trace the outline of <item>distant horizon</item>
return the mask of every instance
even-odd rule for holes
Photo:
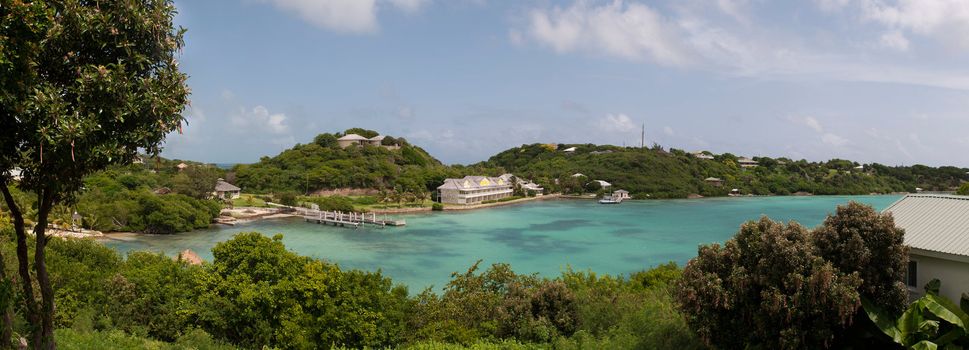
[[[884,0],[819,0],[799,2],[720,1],[566,0],[523,2],[408,0],[329,0],[177,1],[176,24],[187,28],[180,66],[188,75],[192,102],[182,134],[169,135],[165,157],[249,163],[309,140],[318,133],[360,127],[405,137],[447,164],[472,164],[511,147],[539,142],[639,145],[641,125],[646,124],[646,142],[682,149],[813,160],[848,159],[863,163],[969,166],[969,35],[969,2]]]

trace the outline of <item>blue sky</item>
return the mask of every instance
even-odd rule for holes
[[[180,66],[188,73],[192,96],[184,134],[170,135],[163,156],[211,162],[252,162],[311,139],[317,134],[359,126],[406,138],[447,163],[474,163],[510,147],[533,143],[638,144],[641,124],[646,124],[647,142],[682,149],[815,160],[841,158],[894,165],[924,164],[969,166],[969,2],[950,0],[835,0],[793,1],[740,0],[618,1],[376,0],[178,0],[177,24],[188,29]]]

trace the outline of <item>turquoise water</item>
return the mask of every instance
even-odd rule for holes
[[[486,263],[509,262],[516,272],[556,276],[567,266],[580,270],[591,269],[599,273],[626,274],[669,261],[683,264],[696,255],[698,245],[725,241],[735,233],[742,222],[766,215],[775,220],[795,220],[810,228],[820,224],[838,205],[854,200],[872,205],[880,211],[901,197],[895,196],[815,196],[810,197],[758,197],[681,200],[630,201],[617,205],[602,205],[586,200],[554,200],[472,211],[406,215],[407,227],[350,229],[306,223],[299,219],[272,220],[172,235],[140,235],[132,240],[108,240],[104,243],[121,251],[150,250],[174,254],[188,247],[211,262],[211,247],[239,232],[258,231],[268,235],[283,233],[286,247],[301,254],[334,261],[345,268],[381,270],[397,282],[409,285],[412,294],[428,286],[443,287],[452,272],[465,270],[480,258]]]

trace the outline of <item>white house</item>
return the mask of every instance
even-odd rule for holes
[[[612,195],[613,199],[618,200],[623,200],[630,199],[631,197],[628,191],[620,189],[615,191],[614,191]]]
[[[914,297],[924,294],[923,285],[936,278],[942,282],[940,294],[958,303],[962,293],[969,292],[969,196],[921,194],[909,194],[892,205],[884,211],[893,215],[896,226],[905,230],[905,243],[910,246],[910,260],[905,283]]]
[[[708,154],[703,151],[696,151],[691,153],[692,156],[698,159],[711,160],[715,159],[713,155]]]
[[[216,183],[214,190],[214,197],[221,199],[235,199],[240,197],[241,189],[225,181],[221,178],[219,178]]]
[[[563,152],[567,153],[571,153],[576,151],[577,148],[575,147],[571,147],[564,149]]]
[[[477,204],[484,201],[493,200],[509,197],[513,194],[513,191],[511,182],[498,177],[472,176],[467,176],[461,179],[445,179],[444,183],[437,188],[439,201],[448,204]]]
[[[756,167],[760,164],[758,162],[750,158],[744,157],[740,157],[737,162],[743,168],[749,168]]]
[[[602,180],[594,180],[591,182],[597,182],[600,186],[602,189],[608,188],[612,186],[612,184],[606,181]]]

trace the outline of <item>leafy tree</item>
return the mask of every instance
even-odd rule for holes
[[[964,195],[969,196],[969,182],[965,182],[967,183],[963,183],[959,188],[957,192],[958,195]]]
[[[155,154],[167,134],[180,128],[188,95],[185,75],[178,70],[175,54],[182,46],[183,30],[174,30],[172,22],[176,11],[172,1],[86,2],[50,0],[29,2],[5,1],[0,6],[0,37],[5,38],[0,48],[0,124],[4,131],[0,137],[0,168],[18,167],[24,170],[20,188],[37,194],[39,205],[34,233],[36,237],[34,260],[36,279],[31,275],[23,214],[10,195],[9,175],[3,175],[0,185],[14,220],[18,244],[17,254],[26,320],[32,325],[30,342],[35,349],[54,349],[54,293],[45,261],[46,231],[51,210],[58,203],[70,202],[81,185],[84,176],[112,165],[131,162],[139,148]],[[40,302],[34,297],[34,281],[40,290]]]
[[[379,132],[372,130],[365,129],[361,128],[351,128],[344,131],[344,135],[351,134],[356,134],[367,138],[371,138],[375,137],[379,135]]]
[[[784,349],[805,348],[823,348],[832,343],[840,330],[844,329],[860,304],[858,289],[862,282],[856,273],[844,274],[816,254],[807,230],[793,222],[787,225],[769,220],[765,217],[758,222],[747,222],[734,237],[723,245],[701,246],[697,257],[690,261],[684,271],[676,293],[680,307],[693,329],[704,339],[722,349],[742,349],[756,347]]]
[[[908,302],[908,292],[903,282],[908,262],[908,249],[904,242],[904,230],[897,228],[891,215],[878,213],[870,206],[852,201],[843,206],[838,206],[835,215],[829,215],[820,227],[813,232],[812,239],[818,255],[833,264],[835,268],[846,274],[857,273],[863,282],[859,289],[860,295],[892,312],[900,312]]]
[[[171,188],[174,192],[198,199],[207,199],[211,197],[217,180],[223,176],[223,171],[215,167],[209,166],[190,166],[172,177],[171,182]]]
[[[322,147],[332,148],[338,146],[338,140],[337,142],[338,137],[332,134],[328,133],[318,134],[314,139],[314,143]]]
[[[941,283],[936,279],[926,284],[926,295],[913,302],[896,320],[897,313],[892,313],[882,308],[876,303],[863,298],[863,304],[866,315],[878,328],[882,332],[897,344],[903,346],[907,349],[959,349],[969,346],[969,306],[965,303],[960,306],[945,298],[938,295],[938,289]]]

